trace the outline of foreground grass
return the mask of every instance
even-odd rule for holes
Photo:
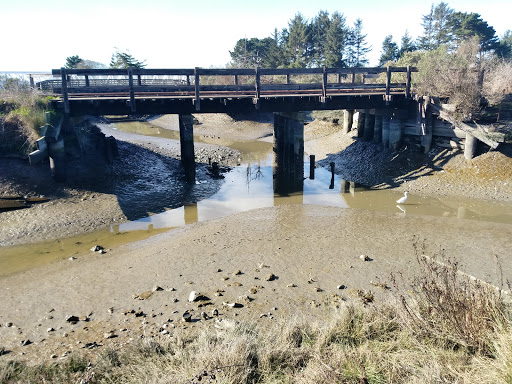
[[[415,250],[422,272],[406,285],[396,281],[392,290],[394,298],[389,303],[364,305],[359,302],[350,302],[330,317],[316,323],[293,321],[276,323],[271,327],[259,327],[253,324],[240,323],[229,329],[202,331],[194,334],[179,330],[169,339],[146,339],[121,351],[105,350],[92,362],[83,356],[76,355],[61,363],[49,363],[33,367],[19,362],[4,363],[0,368],[0,383],[32,382],[37,383],[197,383],[202,382],[227,383],[512,383],[512,336],[509,309],[502,292],[487,284],[460,273],[455,262],[445,257],[442,251],[429,257],[425,257],[420,246],[415,245]]]

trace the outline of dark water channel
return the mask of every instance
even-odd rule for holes
[[[395,202],[403,195],[393,190],[375,190],[355,185],[343,180],[337,175],[333,176],[329,170],[319,167],[315,169],[314,178],[310,178],[310,165],[308,161],[304,161],[304,178],[302,184],[302,191],[284,194],[274,193],[275,175],[273,144],[267,141],[254,141],[252,142],[234,142],[229,145],[240,151],[242,160],[240,165],[223,174],[224,179],[219,191],[207,199],[128,222],[97,232],[37,244],[16,246],[4,249],[0,258],[0,275],[5,275],[86,253],[94,244],[102,244],[105,248],[109,248],[146,238],[173,228],[260,208],[289,204],[307,204],[381,211],[398,216],[432,216],[512,224],[512,204],[463,198],[425,197],[410,195],[406,203],[400,205]],[[179,132],[154,127],[147,123],[122,123],[117,128],[140,134],[175,139],[179,139]],[[221,144],[214,138],[206,138],[197,136],[195,142],[205,142],[211,144]]]

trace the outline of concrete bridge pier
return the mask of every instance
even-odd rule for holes
[[[347,134],[352,129],[353,121],[353,115],[354,111],[352,110],[344,110],[344,114],[343,125],[342,133]]]
[[[366,118],[366,114],[364,110],[360,110],[358,113],[357,126],[357,138],[359,138],[363,137],[364,133],[365,122]]]
[[[365,141],[369,141],[373,140],[374,133],[375,115],[375,111],[373,110],[365,110],[365,121],[364,125],[363,138]]]
[[[390,120],[390,116],[386,114],[385,113],[382,117],[382,133],[381,131],[382,137],[382,141],[385,148],[389,146],[389,140]]]
[[[375,116],[373,138],[374,143],[378,143],[382,141],[382,137],[383,117],[381,113],[382,112],[376,111]]]
[[[295,112],[291,113],[274,113],[274,147],[275,157],[274,180],[274,192],[283,195],[303,190],[304,170],[304,127],[305,113],[301,112]]]
[[[389,148],[394,151],[398,150],[402,142],[403,133],[402,126],[402,122],[398,115],[393,114],[390,119],[389,130]]]
[[[185,176],[188,183],[194,183],[196,174],[195,163],[194,149],[193,132],[193,117],[189,114],[185,115],[180,114],[179,117],[180,142],[181,152],[181,161],[185,171]]]

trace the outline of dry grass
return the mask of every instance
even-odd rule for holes
[[[44,111],[46,110],[48,100],[41,94],[37,91],[29,89],[24,82],[4,78],[0,80],[0,155],[14,153],[26,155],[34,149],[35,141],[39,138],[38,129],[45,123],[44,118]]]
[[[232,327],[199,331],[176,330],[171,338],[144,339],[121,351],[105,349],[92,364],[81,356],[74,356],[61,363],[50,363],[34,367],[12,362],[0,366],[0,383],[69,383],[204,383],[355,383],[509,383],[512,379],[512,340],[508,305],[503,299],[501,292],[458,271],[459,265],[440,251],[426,258],[422,244],[415,238],[414,246],[421,272],[406,286],[396,283],[393,290],[396,301],[363,305],[360,301],[350,302],[335,313],[316,323],[285,320],[263,327],[245,323],[233,323]]]

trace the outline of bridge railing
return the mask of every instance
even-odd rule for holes
[[[245,69],[141,69],[137,68],[119,69],[56,69],[52,71],[53,76],[61,79],[48,81],[40,86],[62,95],[65,110],[69,111],[69,99],[75,97],[129,97],[133,112],[135,109],[135,98],[145,96],[191,98],[199,112],[201,97],[213,98],[240,97],[252,97],[255,104],[258,104],[261,97],[316,96],[323,102],[330,96],[351,93],[361,94],[368,93],[381,93],[386,100],[391,100],[392,94],[403,93],[410,98],[411,82],[411,73],[416,71],[414,67],[330,68],[270,69],[265,68]],[[392,73],[404,73],[405,82],[391,83]],[[377,82],[381,74],[385,74],[385,82]]]

